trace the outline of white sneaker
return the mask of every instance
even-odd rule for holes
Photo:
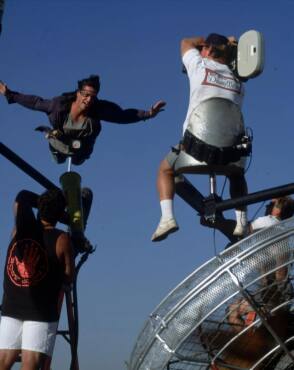
[[[248,232],[248,224],[242,225],[244,224],[239,224],[237,223],[235,228],[233,232],[233,235],[236,236],[243,237],[241,236],[246,236]]]
[[[152,236],[151,240],[154,242],[163,240],[171,233],[176,232],[179,228],[175,219],[174,218],[170,218],[172,219],[164,220],[161,219],[157,228],[155,232]]]

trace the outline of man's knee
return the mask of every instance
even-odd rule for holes
[[[172,166],[170,164],[165,158],[160,164],[159,170],[159,174],[170,175],[174,176],[174,170]]]

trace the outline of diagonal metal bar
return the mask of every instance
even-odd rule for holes
[[[20,169],[37,182],[41,185],[47,189],[57,188],[57,186],[48,179],[33,167],[25,161],[14,152],[2,143],[0,141],[0,154],[1,154],[7,159]]]

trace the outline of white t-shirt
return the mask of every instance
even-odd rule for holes
[[[269,227],[274,225],[280,222],[280,220],[276,217],[271,215],[267,215],[267,216],[260,217],[255,220],[251,222],[251,225],[252,231],[256,231],[260,229]]]
[[[234,75],[228,66],[210,59],[202,58],[198,50],[196,49],[189,49],[183,56],[182,60],[187,72],[190,84],[190,97],[188,111],[183,126],[183,133],[185,132],[191,112],[203,101],[215,97],[225,98],[229,100],[241,107],[244,94],[244,86]]]

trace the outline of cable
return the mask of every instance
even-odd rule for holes
[[[247,136],[250,143],[254,142],[253,141],[254,136],[253,135],[253,129],[250,127],[246,127],[246,136]],[[251,165],[253,156],[252,155],[252,149],[250,152],[248,165],[247,166],[244,171],[244,174],[246,174],[249,169]]]

